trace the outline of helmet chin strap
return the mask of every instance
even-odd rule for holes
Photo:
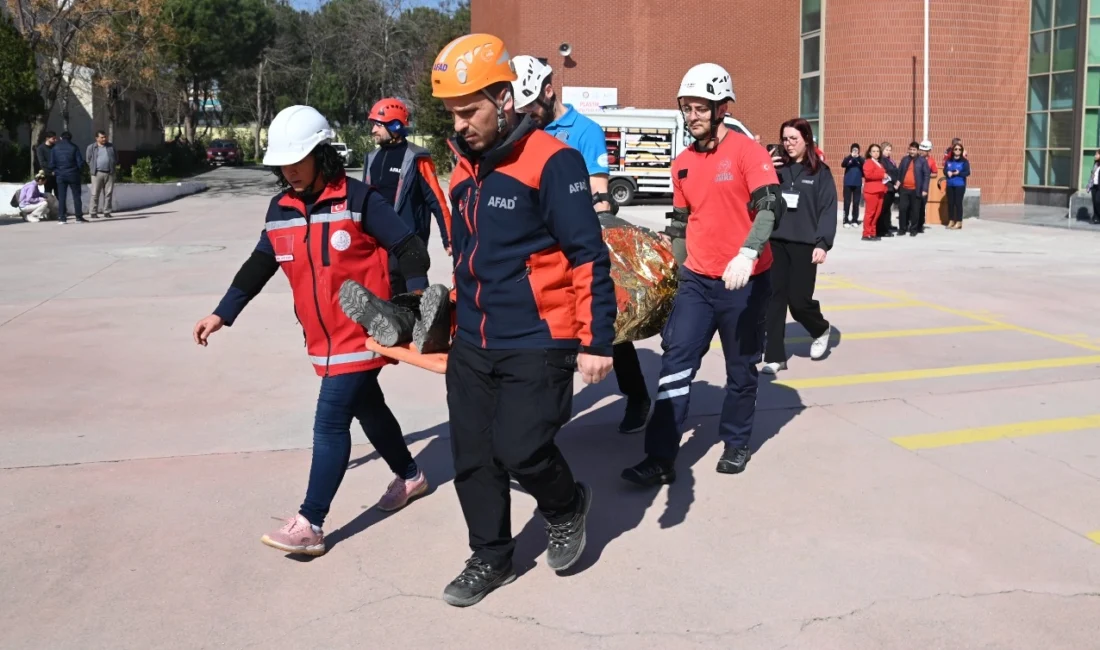
[[[497,112],[497,131],[498,135],[504,135],[511,130],[508,124],[507,118],[503,106],[504,102],[510,97],[510,91],[506,93],[505,99],[499,102],[492,97],[486,89],[480,91],[495,105]]]
[[[719,105],[717,101],[711,100],[710,102],[711,113],[709,130],[706,138],[702,139],[696,138],[695,149],[701,152],[707,150],[711,142],[717,143],[717,134],[719,125],[723,123],[724,113],[719,115]]]

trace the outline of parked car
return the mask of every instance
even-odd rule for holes
[[[207,162],[216,165],[229,164],[237,166],[243,165],[243,156],[236,141],[217,139],[211,142],[207,149]]]
[[[348,167],[352,165],[352,158],[353,150],[347,147],[345,143],[336,142],[331,144],[340,155],[343,161],[343,166]]]

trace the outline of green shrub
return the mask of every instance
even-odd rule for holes
[[[255,139],[251,131],[237,131],[234,135],[239,147],[240,154],[245,162],[249,162],[254,160],[255,150]]]
[[[157,176],[154,172],[154,163],[152,158],[148,157],[144,157],[139,159],[135,165],[131,168],[132,181],[136,183],[151,183],[155,181]]]
[[[366,155],[376,147],[370,132],[371,128],[370,123],[358,125],[350,125],[337,130],[337,141],[342,142],[352,149],[351,167],[359,167],[363,165]]]
[[[8,141],[0,141],[0,182],[25,182],[31,179],[30,165],[30,154],[28,147]]]

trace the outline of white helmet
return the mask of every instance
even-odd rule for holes
[[[730,74],[722,67],[713,63],[703,63],[692,67],[684,76],[681,82],[677,98],[689,97],[697,97],[718,102],[729,100],[736,101]]]
[[[511,82],[513,89],[515,108],[518,111],[539,99],[541,93],[545,85],[545,81],[552,74],[552,68],[532,56],[520,55],[511,59],[516,71],[517,79]]]
[[[268,129],[268,148],[262,161],[265,166],[278,166],[294,164],[301,161],[319,144],[330,142],[335,136],[327,120],[315,109],[309,106],[295,105],[284,109],[275,116]]]
[[[933,147],[932,142],[926,138],[925,140],[921,141],[919,145],[919,150],[924,151],[931,151]]]

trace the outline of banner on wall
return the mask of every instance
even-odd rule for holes
[[[618,102],[617,93],[617,88],[585,87],[567,87],[562,88],[562,103],[573,105],[579,112],[597,112],[605,108],[617,106]]]

